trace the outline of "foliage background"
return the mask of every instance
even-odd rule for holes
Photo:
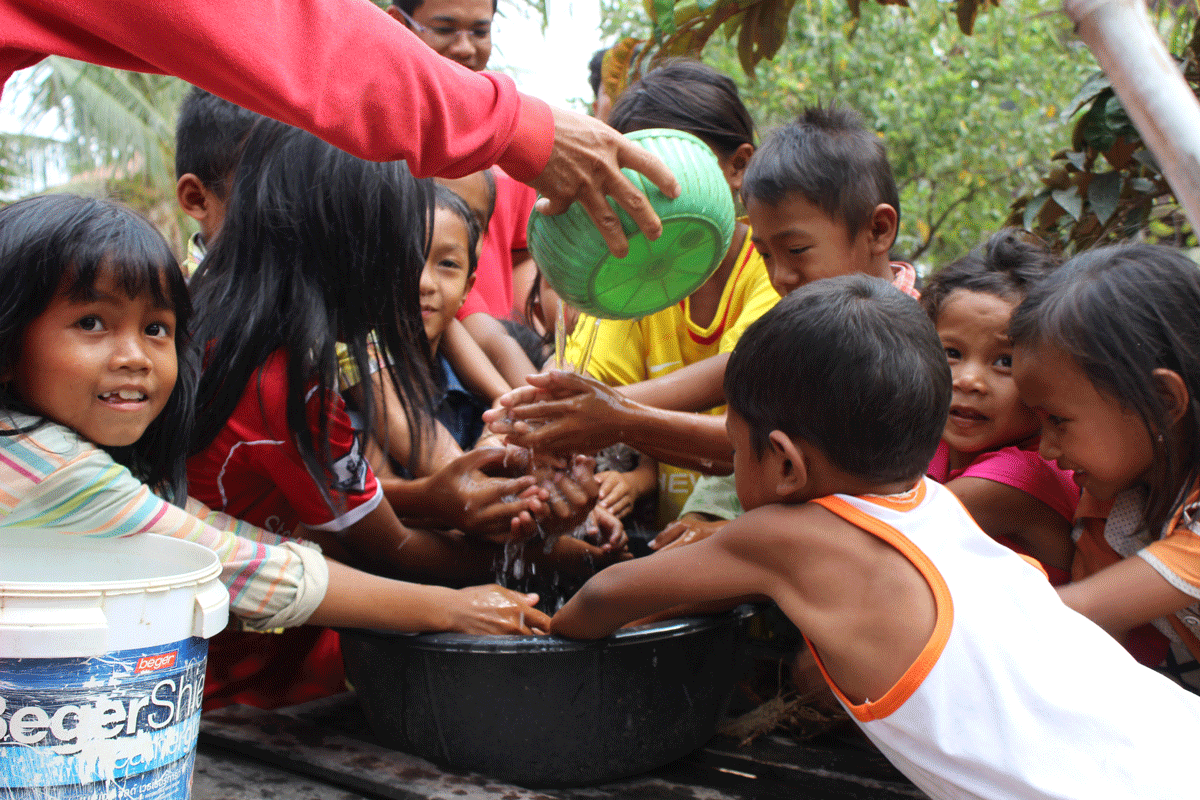
[[[1051,0],[1008,0],[978,18],[972,37],[960,32],[953,3],[919,0],[910,8],[863,3],[857,16],[843,0],[799,0],[791,14],[786,40],[775,59],[759,63],[754,76],[745,76],[739,65],[737,44],[717,33],[703,51],[703,59],[734,77],[759,128],[760,138],[810,105],[835,100],[855,108],[884,139],[901,194],[901,228],[893,255],[919,263],[928,271],[965,253],[1004,224],[1011,203],[1045,171],[1051,154],[1070,140],[1070,129],[1063,111],[1096,66],[1089,50],[1071,34],[1070,24]],[[640,4],[608,0],[606,33],[616,37],[649,35]]]

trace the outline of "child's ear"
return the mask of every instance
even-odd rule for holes
[[[889,204],[881,203],[876,206],[871,216],[869,226],[871,252],[875,255],[885,255],[890,252],[898,232],[898,216],[895,208]]]
[[[185,213],[198,221],[203,221],[209,212],[208,203],[208,192],[202,181],[194,173],[187,173],[180,177],[177,183],[176,192],[178,203]]]
[[[790,497],[803,488],[808,482],[808,470],[806,460],[793,441],[787,434],[779,430],[773,430],[769,435],[769,442],[775,457],[778,461],[779,465],[775,490],[780,497]]]
[[[1156,368],[1152,373],[1156,388],[1173,424],[1179,422],[1187,413],[1189,406],[1190,394],[1184,381],[1178,372],[1164,368]]]
[[[742,143],[732,153],[719,159],[719,163],[730,187],[735,195],[740,195],[743,180],[749,161],[755,150],[754,146],[749,143]]]
[[[472,290],[476,280],[477,272],[472,272],[466,279],[462,296],[463,302],[467,296]]]

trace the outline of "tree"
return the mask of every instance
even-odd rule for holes
[[[858,110],[885,141],[901,195],[901,228],[893,254],[935,267],[963,254],[1004,224],[1012,200],[1038,178],[1040,155],[1051,152],[1063,133],[1061,111],[1096,65],[1088,50],[1072,38],[1067,20],[1054,12],[1053,0],[1011,0],[979,20],[971,37],[963,33],[951,5],[926,2],[912,8],[866,4],[856,11],[837,0],[817,0],[790,15],[786,41],[772,60],[757,63],[754,76],[744,74],[739,42],[712,36],[702,58],[735,78],[761,132],[792,119],[804,106],[835,99]],[[638,35],[630,17],[615,17],[612,24],[628,37]]]
[[[46,175],[50,165],[70,176],[92,175],[88,189],[120,199],[150,216],[179,247],[179,217],[174,208],[174,123],[177,109],[189,85],[173,77],[116,70],[54,56],[14,78],[13,94],[26,98],[21,114],[31,130],[46,118],[57,120],[62,137],[36,136],[28,133],[0,135],[0,166],[10,170],[10,183],[18,187],[39,171]]]

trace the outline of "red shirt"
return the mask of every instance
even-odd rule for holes
[[[6,0],[0,4],[0,88],[16,69],[33,66],[48,55],[60,55],[121,69],[174,75],[246,108],[309,131],[344,150],[368,160],[406,160],[414,175],[460,177],[498,163],[517,179],[530,180],[544,169],[553,145],[553,114],[545,103],[517,92],[512,80],[499,74],[472,72],[440,56],[372,3],[361,0],[175,0],[165,3],[155,0]]]
[[[483,312],[499,319],[508,319],[513,316],[514,300],[518,307],[524,305],[525,298],[514,298],[512,251],[527,249],[527,222],[537,198],[536,191],[514,179],[499,169],[493,169],[496,182],[496,205],[485,235],[476,273],[476,281],[456,316],[461,320],[472,314]]]
[[[334,394],[327,409],[333,476],[329,479],[314,477],[304,465],[286,421],[286,357],[280,350],[255,372],[229,420],[210,446],[188,460],[189,493],[212,507],[276,533],[291,534],[299,523],[318,530],[343,530],[378,506],[384,496],[369,465],[364,459],[340,395]],[[210,640],[205,687],[205,711],[236,703],[265,708],[289,706],[343,691],[345,687],[337,633],[327,629],[304,625],[278,634],[251,633],[229,628]],[[320,409],[313,391],[306,409],[314,441],[318,438]],[[322,483],[333,501],[333,508],[323,498]]]
[[[340,395],[334,393],[327,411],[333,476],[313,476],[304,464],[286,419],[286,358],[281,350],[272,355],[254,375],[222,431],[206,449],[188,459],[189,494],[209,506],[275,533],[290,535],[300,523],[311,529],[337,531],[345,529],[377,507],[384,495],[364,457]],[[318,441],[321,410],[312,392],[307,410],[314,441]],[[322,484],[331,497],[332,508],[322,494]]]

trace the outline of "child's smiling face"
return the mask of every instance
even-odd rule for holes
[[[1098,500],[1109,500],[1121,491],[1144,482],[1153,464],[1154,450],[1149,431],[1136,411],[1124,408],[1115,398],[1098,391],[1072,357],[1052,345],[1018,348],[1015,355],[1014,378],[1022,398],[1042,421],[1041,456],[1057,462],[1061,468],[1075,471],[1075,481]]]
[[[132,299],[114,282],[110,270],[100,270],[90,298],[77,302],[61,291],[23,333],[20,354],[10,376],[17,394],[32,408],[50,420],[73,429],[85,438],[102,446],[125,446],[135,443],[167,404],[177,377],[174,311],[156,306],[148,292]]]
[[[474,275],[469,275],[468,232],[466,222],[452,210],[440,207],[435,210],[433,230],[428,257],[420,279],[420,304],[424,328],[432,348],[436,351],[441,337],[461,307],[474,282]]]
[[[1021,402],[1012,374],[1012,347],[1007,331],[1015,302],[987,293],[959,289],[952,292],[940,305],[936,327],[951,369],[953,392],[949,416],[942,438],[954,452],[966,454],[974,454],[1016,443],[1034,434],[1040,425],[1036,414]]]

